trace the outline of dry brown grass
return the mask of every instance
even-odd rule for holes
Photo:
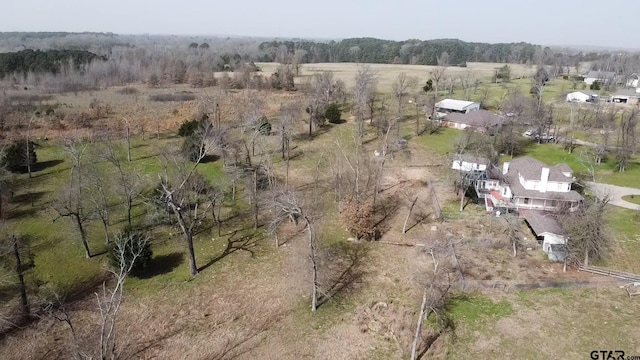
[[[335,77],[343,81],[348,88],[352,87],[355,76],[360,66],[365,65],[370,67],[377,75],[379,91],[385,93],[390,92],[392,84],[400,73],[418,78],[418,83],[420,87],[429,79],[435,66],[421,65],[383,64],[328,63],[316,63],[314,64],[304,64],[301,69],[301,77],[296,78],[296,84],[304,83],[305,78],[316,72],[325,71],[332,71]],[[477,79],[485,82],[489,81],[495,73],[496,69],[506,65],[502,63],[480,63],[468,62],[466,68],[458,67],[448,67],[446,71],[447,75],[457,77],[468,71],[472,72]],[[535,68],[519,64],[509,64],[512,70],[512,77],[529,77],[535,72]],[[276,71],[278,63],[257,63],[266,76]]]

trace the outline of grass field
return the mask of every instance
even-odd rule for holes
[[[422,87],[429,78],[435,66],[421,65],[368,64],[340,63],[317,63],[315,64],[304,64],[301,69],[301,76],[295,81],[302,84],[307,77],[311,76],[313,73],[323,71],[332,71],[335,77],[343,81],[348,88],[352,87],[354,83],[354,79],[359,67],[364,65],[368,66],[377,74],[378,84],[378,91],[385,93],[390,92],[392,84],[400,73],[404,73],[409,76],[418,78],[418,86]],[[473,73],[476,78],[484,83],[489,82],[497,69],[505,65],[501,63],[478,63],[468,62],[466,68],[460,67],[447,67],[446,74],[449,76],[458,77],[469,71]],[[530,77],[535,71],[535,67],[528,67],[524,65],[514,64],[508,64],[512,69],[512,77]],[[278,63],[257,63],[264,73],[268,75],[276,71]]]
[[[627,355],[640,353],[640,347],[634,339],[640,336],[637,327],[633,326],[634,318],[640,309],[640,303],[631,299],[623,291],[570,289],[553,289],[523,291],[512,294],[495,294],[490,297],[499,299],[494,301],[482,296],[468,299],[468,301],[455,303],[451,311],[452,315],[462,319],[456,329],[456,340],[450,348],[449,358],[453,359],[474,357],[487,358],[547,359],[554,358],[590,358],[591,351],[601,349],[624,349]]]

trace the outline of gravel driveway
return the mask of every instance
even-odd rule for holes
[[[640,189],[636,188],[624,187],[601,183],[587,182],[587,186],[592,190],[597,197],[601,198],[608,195],[610,198],[610,204],[621,207],[634,210],[640,210],[640,205],[638,205],[622,200],[622,196],[632,195],[636,195],[640,196]]]

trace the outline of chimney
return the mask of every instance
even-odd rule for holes
[[[543,167],[541,170],[540,188],[540,192],[546,192],[547,188],[548,181],[549,177],[550,169],[546,167]]]
[[[510,162],[509,164],[509,162],[505,162],[503,165],[503,167],[502,174],[505,175],[508,173],[509,167]]]

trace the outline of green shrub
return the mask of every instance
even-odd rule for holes
[[[133,254],[139,254],[131,268],[131,275],[136,276],[141,274],[151,265],[152,255],[151,243],[147,234],[138,230],[127,229],[123,233],[117,234],[115,239],[109,248],[109,257],[111,265],[117,269],[121,267],[121,258],[119,252],[119,248],[125,249],[123,258],[125,262],[125,267],[130,267],[133,260]]]
[[[327,108],[325,111],[325,117],[329,122],[334,124],[339,123],[340,123],[341,115],[341,111],[339,107],[336,103],[332,103],[327,106]]]
[[[185,159],[192,161],[196,161],[200,155],[200,142],[194,134],[185,137],[182,144],[180,149],[180,153],[184,156]]]
[[[205,122],[209,119],[206,114],[202,114],[200,117],[189,121],[182,123],[178,131],[178,135],[184,137],[188,137],[194,134],[199,127],[205,124]]]
[[[262,135],[266,136],[270,135],[272,128],[272,126],[268,120],[267,116],[263,116],[253,129],[258,132]]]
[[[37,156],[35,150],[35,144],[29,141],[28,152],[27,156],[27,144],[26,140],[19,140],[5,148],[2,157],[2,165],[8,170],[12,172],[22,172],[26,171],[28,165],[34,166],[37,162]]]

